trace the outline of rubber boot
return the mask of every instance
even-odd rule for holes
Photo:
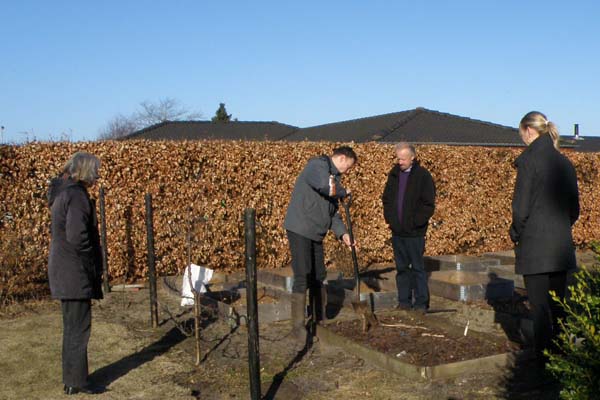
[[[306,297],[305,293],[292,293],[291,298],[291,311],[292,335],[296,342],[298,350],[300,350],[306,346],[307,340],[307,332],[305,322]]]

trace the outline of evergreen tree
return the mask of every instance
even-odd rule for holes
[[[212,117],[212,122],[230,122],[231,120],[231,114],[227,114],[226,108],[224,103],[220,103],[220,105],[213,118]]]

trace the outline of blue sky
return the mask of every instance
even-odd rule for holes
[[[574,123],[579,123],[582,135],[600,135],[600,1],[351,1],[223,1],[219,2],[195,1],[17,1],[3,1],[0,26],[0,125],[4,126],[4,141],[47,140],[67,137],[73,140],[94,140],[105,123],[117,114],[132,114],[141,102],[173,97],[191,110],[201,112],[206,120],[213,116],[221,101],[238,120],[277,121],[302,127],[422,107],[512,126],[530,109],[545,112],[565,134],[572,134]]]

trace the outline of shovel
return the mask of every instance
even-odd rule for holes
[[[358,261],[354,244],[354,238],[350,213],[349,209],[352,202],[352,195],[350,194],[346,197],[347,201],[340,200],[345,210],[348,232],[350,237],[352,256],[355,278],[355,299],[351,302],[354,312],[361,317],[363,324],[363,332],[367,332],[371,326],[377,326],[378,322],[370,307],[366,301],[360,299],[360,282]]]

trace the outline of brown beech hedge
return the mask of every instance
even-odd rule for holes
[[[131,281],[145,278],[146,271],[145,192],[153,195],[155,239],[158,272],[163,275],[180,273],[186,264],[186,232],[191,232],[192,261],[218,270],[231,271],[243,268],[243,210],[248,207],[256,208],[257,217],[257,240],[260,268],[277,268],[288,264],[290,258],[282,223],[295,178],[310,157],[329,153],[338,144],[306,142],[296,143],[224,141],[108,141],[80,143],[33,143],[17,146],[0,146],[0,297],[27,295],[45,288],[50,218],[46,197],[47,183],[75,150],[95,153],[102,161],[100,182],[91,192],[97,198],[99,185],[105,188],[109,267],[112,281]],[[418,157],[423,165],[431,171],[437,186],[437,206],[427,237],[427,254],[477,253],[510,249],[511,243],[507,234],[511,217],[510,204],[515,177],[513,162],[522,149],[438,146],[417,146]],[[359,156],[359,164],[342,181],[355,195],[352,213],[361,266],[365,267],[372,263],[393,261],[389,232],[382,215],[381,196],[387,173],[394,163],[393,145],[369,143],[353,145]],[[600,154],[565,152],[577,168],[581,198],[581,216],[574,229],[575,242],[580,247],[600,238]],[[328,263],[345,269],[349,261],[348,252],[329,236],[326,244]]]

